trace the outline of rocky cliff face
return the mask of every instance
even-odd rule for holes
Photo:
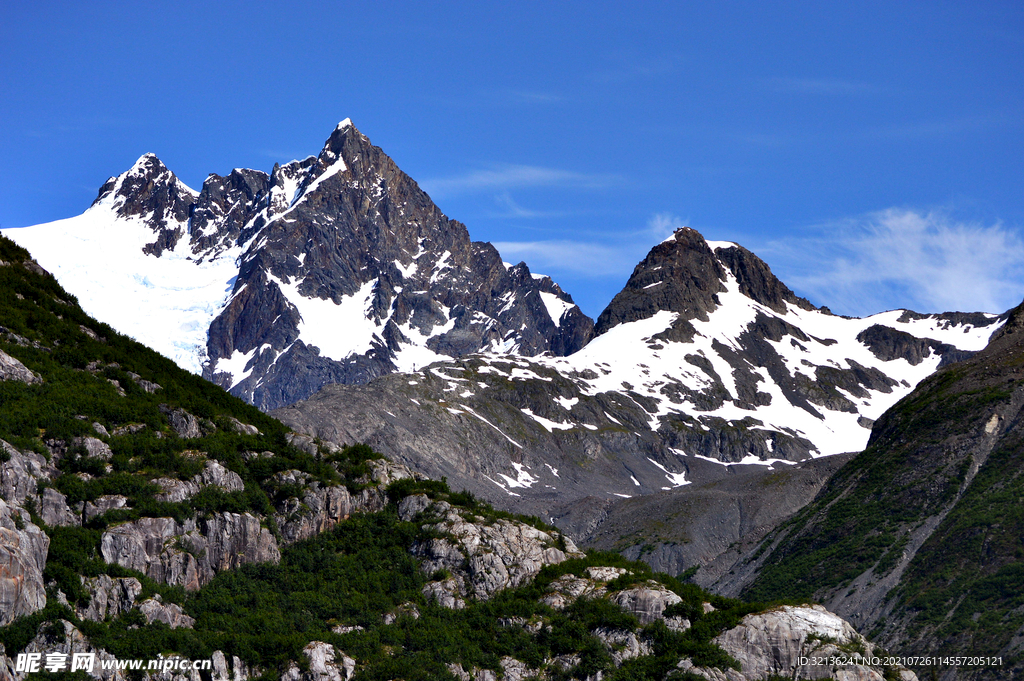
[[[128,171],[104,184],[94,205],[81,217],[9,233],[38,253],[50,270],[104,321],[151,344],[175,360],[263,409],[277,408],[308,396],[327,383],[360,384],[394,371],[416,369],[431,361],[482,351],[499,351],[525,356],[573,353],[593,336],[593,323],[550,278],[532,275],[526,265],[508,266],[489,243],[471,242],[466,226],[445,216],[410,177],[347,120],[338,126],[317,156],[275,167],[271,174],[239,168],[224,176],[210,175],[198,193],[185,186],[153,155],[145,155]],[[112,305],[106,290],[119,290],[123,305]],[[133,303],[150,308],[141,320]],[[127,242],[145,242],[137,252]],[[90,272],[80,266],[88,258]]]
[[[17,617],[35,612],[47,604],[42,572],[45,566],[50,540],[39,528],[28,520],[28,514],[0,499],[0,626],[7,625]]]
[[[583,556],[570,539],[553,535],[523,523],[501,519],[486,523],[460,512],[445,501],[431,502],[425,494],[405,497],[399,506],[399,517],[404,520],[426,522],[425,529],[441,536],[415,545],[413,553],[422,559],[422,570],[429,575],[444,570],[448,575],[443,580],[427,583],[423,592],[447,608],[465,608],[465,598],[486,599],[501,590],[517,587],[531,579],[546,565],[558,564],[570,557],[578,558]]]
[[[847,681],[881,681],[892,678],[902,681],[917,681],[917,675],[902,666],[886,666],[871,662],[883,658],[885,654],[857,632],[849,623],[820,606],[784,607],[745,617],[740,624],[715,638],[714,642],[740,663],[740,672],[700,668],[687,659],[680,663],[680,669],[713,681],[751,681],[769,678],[786,678],[801,679],[832,678]]]

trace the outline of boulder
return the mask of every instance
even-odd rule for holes
[[[30,385],[42,383],[42,378],[36,373],[30,370],[21,362],[15,358],[0,350],[0,381],[5,381],[9,380],[22,382]]]
[[[643,625],[664,618],[663,611],[669,606],[679,603],[683,600],[668,588],[650,579],[644,584],[619,591],[611,596],[611,600],[625,610],[634,614]]]
[[[179,605],[172,603],[164,604],[158,595],[139,604],[139,609],[144,615],[148,624],[158,621],[166,624],[171,628],[191,628],[196,621],[184,613],[183,609]]]
[[[348,681],[355,674],[355,661],[331,645],[320,641],[312,641],[303,650],[303,655],[307,661],[307,671],[302,672],[297,665],[290,666],[281,677],[283,681]]]
[[[128,498],[122,495],[105,495],[99,497],[92,502],[85,502],[84,507],[84,511],[85,520],[88,521],[110,510],[120,509],[128,507]]]

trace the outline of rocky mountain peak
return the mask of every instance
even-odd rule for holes
[[[816,309],[809,301],[796,295],[780,280],[772,272],[770,268],[764,261],[742,246],[732,243],[721,245],[716,241],[714,252],[719,261],[728,268],[736,279],[741,293],[753,300],[777,312],[785,314],[788,303],[809,311]]]
[[[155,320],[147,325],[130,312],[109,321],[261,407],[272,408],[302,399],[329,382],[363,383],[389,372],[413,370],[435,361],[485,351],[527,355],[572,353],[593,336],[593,323],[550,278],[534,276],[525,265],[507,267],[492,244],[472,241],[465,225],[446,216],[412,178],[346,118],[331,133],[317,155],[273,167],[272,172],[237,168],[224,176],[211,173],[198,193],[183,185],[156,156],[145,154],[130,170],[106,182],[92,210],[76,231],[77,244],[87,232],[104,264],[106,283],[96,291],[136,289],[133,299]],[[160,257],[160,265],[134,256],[132,245],[139,229],[148,242],[138,255]],[[190,319],[167,324],[151,308],[155,305]],[[113,257],[115,232],[120,256]],[[64,222],[59,229],[73,228],[74,220]]]
[[[707,320],[707,313],[718,306],[716,294],[724,291],[725,270],[704,238],[695,230],[685,227],[675,231],[673,235],[653,248],[644,259],[637,265],[622,291],[616,295],[597,320],[596,333],[600,335],[616,325],[651,318],[660,311],[677,312],[682,320],[696,319]]]
[[[709,313],[720,304],[718,294],[726,290],[727,273],[733,277],[744,296],[781,314],[785,314],[788,304],[807,310],[817,309],[811,303],[795,294],[773,274],[767,264],[747,249],[732,242],[709,242],[696,230],[685,226],[653,248],[642,262],[637,265],[625,287],[601,314],[596,325],[597,334],[601,334],[620,324],[649,318],[661,311],[678,312],[677,331],[689,327],[688,321],[694,319],[706,321]]]
[[[156,233],[157,239],[142,250],[148,254],[160,255],[164,249],[173,248],[186,230],[192,207],[197,197],[197,193],[179,180],[160,160],[155,154],[147,153],[140,157],[130,169],[118,176],[110,178],[100,189],[93,206],[109,204],[115,215],[122,218],[139,218]]]

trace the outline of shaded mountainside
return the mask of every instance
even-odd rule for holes
[[[732,243],[708,242],[693,230],[683,228],[651,251],[597,322],[598,336],[569,357],[519,357],[479,354],[432,365],[418,372],[387,375],[362,386],[331,385],[306,400],[272,412],[294,429],[337,443],[366,442],[393,459],[430,476],[442,476],[501,507],[565,520],[573,531],[594,524],[608,502],[717,479],[717,464],[791,462],[856,450],[866,445],[873,420],[942,364],[980,349],[1004,318],[986,314],[921,315],[899,309],[861,320],[835,316],[796,297],[754,254]],[[590,517],[569,507],[590,496]]]
[[[738,563],[714,586],[719,591],[756,598],[815,598],[877,636],[890,650],[907,654],[966,654],[1003,657],[1004,668],[943,669],[939,679],[1011,679],[1024,672],[1024,502],[1024,446],[1021,415],[1024,399],[1024,306],[1011,310],[1006,323],[983,351],[930,377],[877,421],[869,446],[834,476],[816,499]]]
[[[175,681],[273,679],[296,681],[404,679],[413,680],[723,679],[750,681],[771,673],[800,678],[813,670],[800,660],[809,654],[874,653],[878,651],[846,622],[818,606],[771,608],[711,594],[613,554],[581,553],[570,539],[540,521],[502,512],[381,458],[364,445],[339,449],[287,431],[280,423],[83,313],[76,301],[23,250],[0,237],[0,584],[0,679],[49,678],[50,672],[30,673],[21,655],[36,655],[40,664],[66,665],[74,653],[93,653],[94,668],[60,676],[118,681],[141,678]],[[106,666],[116,661],[161,657],[211,661],[210,671],[131,671]],[[901,673],[864,662],[849,668],[864,679]]]
[[[261,408],[272,409],[308,396],[327,383],[360,383],[397,370],[411,370],[436,360],[486,350],[523,355],[568,354],[582,347],[593,335],[593,323],[552,280],[531,274],[526,265],[508,266],[489,243],[471,242],[465,226],[445,216],[411,178],[346,120],[335,129],[318,156],[275,167],[271,173],[238,168],[226,176],[210,175],[198,193],[184,185],[154,155],[146,154],[128,171],[104,184],[94,205],[80,217],[4,233],[31,250],[96,315]]]
[[[671,574],[690,573],[698,584],[711,584],[731,567],[741,546],[759,542],[766,534],[808,503],[831,476],[853,457],[852,453],[814,459],[791,466],[780,464],[770,467],[751,465],[718,466],[706,475],[719,474],[707,482],[607,504],[594,526],[576,534],[583,546],[618,552],[629,558],[643,560],[656,570]]]

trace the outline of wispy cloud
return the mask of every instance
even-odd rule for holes
[[[504,191],[494,197],[496,203],[502,210],[487,214],[492,218],[537,219],[541,219],[561,217],[572,214],[572,211],[559,210],[555,211],[548,211],[531,209],[523,206],[514,200],[508,191]]]
[[[495,242],[495,246],[506,261],[525,261],[534,270],[554,274],[564,273],[587,278],[619,277],[623,284],[638,262],[643,259],[652,247],[672,234],[674,230],[685,226],[683,219],[669,213],[660,213],[651,217],[645,227],[604,235],[604,241],[553,240],[517,242]]]
[[[621,276],[624,272],[628,274],[636,264],[636,260],[632,255],[615,245],[566,240],[548,240],[527,242],[497,242],[493,244],[505,260],[511,262],[525,261],[532,271],[550,274],[569,273],[576,276],[591,278],[598,278],[610,276]]]
[[[937,137],[947,137],[961,134],[1001,124],[1008,120],[1007,116],[997,113],[944,119],[923,120],[869,129],[865,132],[864,136],[870,139],[907,139]]]
[[[761,82],[764,87],[778,92],[833,96],[844,96],[870,94],[877,91],[877,87],[863,82],[830,78],[806,78],[779,77],[766,79]]]
[[[489,169],[475,170],[460,175],[443,178],[427,179],[419,184],[433,197],[437,198],[478,191],[499,189],[504,190],[533,187],[561,187],[591,189],[603,188],[622,183],[624,179],[619,176],[607,174],[592,174],[539,166],[519,165],[501,165]]]
[[[959,310],[1001,312],[1019,303],[1024,295],[1024,242],[1019,231],[998,222],[987,225],[957,220],[944,212],[894,208],[816,227],[812,236],[771,243],[759,253],[772,260],[774,269],[790,286],[841,313],[860,315],[901,307],[927,312]]]
[[[610,68],[598,71],[591,75],[591,79],[600,83],[622,83],[661,77],[678,71],[685,63],[682,55],[671,54],[653,58],[637,58],[630,56],[619,55],[616,59],[618,63]]]
[[[506,88],[490,91],[483,93],[484,97],[501,103],[512,104],[545,104],[558,103],[566,101],[566,97],[562,95],[550,92]]]

